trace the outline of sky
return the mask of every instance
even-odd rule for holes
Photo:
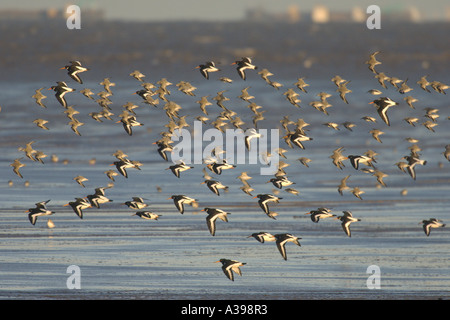
[[[125,0],[74,0],[70,1],[48,0],[1,0],[0,9],[45,9],[51,7],[63,8],[67,5],[72,4],[79,5],[81,9],[86,8],[94,8],[104,10],[106,18],[110,19],[150,21],[183,20],[197,20],[220,21],[243,19],[245,15],[245,11],[250,8],[262,8],[267,11],[278,12],[286,11],[289,6],[294,4],[304,11],[308,11],[315,6],[320,4],[327,5],[330,9],[338,11],[347,11],[356,6],[364,8],[374,4],[379,5],[383,14],[383,10],[390,11],[404,8],[410,5],[416,6],[426,19],[443,18],[445,10],[450,10],[450,2],[446,0],[367,0],[262,0]]]

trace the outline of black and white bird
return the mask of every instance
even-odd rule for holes
[[[225,210],[223,210],[214,208],[205,208],[200,211],[204,211],[208,214],[206,218],[206,222],[209,230],[212,236],[216,235],[215,234],[216,228],[216,221],[218,218],[225,222],[229,222],[228,221],[227,215],[231,213],[223,211]]]
[[[227,278],[231,280],[232,281],[234,281],[234,276],[233,272],[234,272],[240,276],[242,276],[242,271],[241,273],[240,267],[246,265],[246,263],[240,262],[235,260],[225,259],[219,259],[221,260],[214,262],[217,263],[219,262],[222,263],[222,269]]]
[[[126,178],[128,178],[128,174],[126,170],[128,168],[134,168],[140,170],[142,169],[135,163],[126,158],[124,158],[114,162],[110,165],[112,166],[115,166],[119,173]]]
[[[418,224],[423,224],[423,229],[426,235],[429,236],[431,231],[431,228],[438,228],[447,226],[442,221],[435,218],[431,218],[428,220],[422,220],[422,222]]]
[[[254,237],[258,242],[262,243],[276,241],[276,240],[275,236],[267,232],[260,232],[256,233],[253,233],[246,238]]]
[[[416,180],[416,175],[415,166],[418,165],[426,165],[428,161],[420,159],[419,156],[412,153],[410,155],[406,156],[403,157],[403,159],[407,160],[408,164],[407,163],[406,169],[410,176],[415,180]]]
[[[377,111],[382,120],[389,126],[390,126],[390,121],[387,114],[388,109],[393,106],[398,105],[400,104],[387,97],[382,97],[380,98],[375,100],[369,103],[371,104],[375,104],[377,108]]]
[[[46,200],[48,201],[44,201],[36,203],[34,208],[30,208],[25,212],[28,213],[28,217],[31,224],[35,225],[36,222],[38,217],[42,216],[46,216],[54,214],[56,212],[47,209],[46,204],[51,200]]]
[[[246,80],[246,75],[245,70],[249,69],[250,70],[256,70],[257,68],[257,66],[253,65],[252,62],[251,58],[247,57],[244,57],[240,60],[236,61],[231,64],[233,65],[237,65],[237,71],[240,77],[244,80]]]
[[[159,217],[162,216],[152,212],[148,211],[138,211],[131,215],[134,216],[134,215],[138,216],[143,219],[150,220],[158,220]]]
[[[184,195],[172,195],[171,197],[167,198],[167,200],[171,199],[173,200],[176,207],[181,214],[185,213],[184,212],[184,204],[187,204],[192,206],[195,207],[198,205],[198,200],[188,197]]]
[[[92,206],[88,200],[84,198],[75,198],[76,201],[70,202],[64,205],[65,206],[70,206],[80,219],[83,219],[83,210],[89,208],[93,207]]]
[[[373,167],[373,166],[372,162],[376,162],[376,160],[370,157],[363,155],[348,155],[347,157],[350,161],[353,167],[357,170],[358,170],[360,165],[363,164],[364,164],[368,166]]]
[[[58,102],[65,108],[67,108],[67,102],[64,97],[67,93],[76,91],[76,89],[70,88],[66,83],[62,81],[58,81],[57,84],[57,86],[52,86],[47,90],[51,90],[55,91],[55,96]]]
[[[223,185],[222,183],[216,180],[206,180],[200,184],[206,184],[209,189],[218,196],[220,196],[219,188],[220,189],[222,189],[226,191],[228,190],[228,186]]]
[[[349,211],[343,211],[344,215],[343,216],[339,216],[334,219],[336,219],[341,221],[341,224],[344,231],[348,237],[351,237],[350,224],[354,222],[361,221],[361,219],[355,218],[353,216],[351,212]]]
[[[106,197],[104,190],[108,188],[103,187],[99,187],[95,189],[95,193],[91,195],[88,195],[87,198],[93,207],[100,208],[100,204],[108,203],[114,201]]]
[[[310,217],[313,222],[317,223],[322,219],[333,217],[336,217],[336,215],[331,213],[331,210],[327,208],[321,207],[316,210],[313,210],[305,214],[310,214]]]
[[[295,184],[296,183],[291,181],[285,176],[279,176],[274,178],[273,178],[268,181],[267,182],[267,183],[271,182],[276,188],[281,189],[284,187],[289,186],[293,184]]]
[[[194,168],[194,167],[186,165],[183,161],[180,161],[178,164],[170,166],[169,168],[166,168],[166,170],[170,169],[174,175],[178,178],[180,178],[180,173]]]
[[[204,64],[201,64],[196,67],[196,69],[199,69],[201,74],[207,79],[209,79],[209,73],[214,72],[220,71],[220,69],[216,67],[215,63],[213,61],[209,61]]]
[[[207,166],[210,170],[216,174],[220,175],[222,172],[224,170],[236,168],[236,165],[231,164],[226,161],[226,159],[224,159],[220,162],[216,162],[208,164]]]
[[[301,238],[291,235],[293,234],[287,233],[283,233],[285,234],[275,234],[274,236],[276,239],[276,244],[279,251],[284,260],[288,260],[287,259],[286,249],[285,246],[287,242],[292,242],[299,246],[301,246],[300,242],[299,241]]]
[[[127,205],[130,209],[136,210],[140,210],[149,206],[145,203],[144,198],[140,197],[132,197],[132,199],[133,200],[124,202],[123,205]]]
[[[306,141],[310,141],[314,139],[312,138],[307,136],[303,131],[304,130],[298,130],[298,129],[294,132],[288,132],[283,138],[288,140],[297,146],[302,149],[306,149],[305,148],[302,142]]]
[[[268,202],[272,202],[279,203],[279,200],[283,198],[279,197],[278,197],[271,194],[259,194],[256,196],[252,198],[256,199],[254,198],[259,198],[258,203],[265,213],[268,214],[270,213],[268,206]]]
[[[68,74],[72,79],[81,84],[83,84],[83,82],[79,76],[78,74],[84,72],[88,71],[89,69],[85,67],[83,67],[80,61],[70,61],[70,65],[67,65],[61,68],[62,69],[66,69],[68,72]]]
[[[138,121],[135,115],[126,115],[116,122],[116,123],[120,123],[121,122],[125,131],[127,132],[127,134],[131,136],[133,134],[132,127],[141,126],[145,125],[144,124]]]

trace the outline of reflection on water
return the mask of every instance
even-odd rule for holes
[[[174,299],[227,297],[280,299],[305,298],[431,298],[448,296],[450,277],[448,269],[448,228],[433,230],[427,238],[418,223],[432,216],[447,221],[449,164],[442,154],[449,140],[448,100],[444,94],[424,92],[416,83],[424,75],[448,84],[448,43],[441,40],[449,25],[415,25],[415,38],[403,25],[372,32],[350,24],[315,26],[299,25],[207,24],[116,24],[87,26],[67,39],[68,31],[46,26],[2,25],[1,39],[7,54],[1,63],[7,73],[2,73],[0,184],[1,196],[0,227],[2,266],[1,297],[151,298]],[[140,88],[140,83],[128,75],[137,68],[146,75],[146,81],[155,83],[165,76],[172,84],[167,98],[183,107],[179,112],[191,126],[201,112],[197,100],[209,94],[210,101],[220,90],[225,90],[227,108],[236,112],[246,124],[242,128],[252,127],[252,113],[247,103],[238,97],[245,86],[265,113],[257,128],[282,128],[279,121],[284,115],[295,121],[300,118],[309,123],[306,133],[315,139],[305,143],[305,149],[289,148],[281,138],[279,146],[286,149],[285,169],[299,195],[276,189],[259,173],[260,165],[243,164],[214,177],[230,188],[218,197],[203,185],[203,165],[196,165],[177,178],[167,169],[172,163],[163,161],[152,142],[158,140],[168,121],[163,102],[156,108],[145,104],[134,92]],[[119,149],[142,164],[141,170],[128,169],[129,179],[116,175],[113,187],[105,191],[113,202],[85,210],[83,221],[62,204],[93,193],[94,188],[112,183],[104,173],[115,159],[112,154]],[[30,98],[39,87],[48,88],[61,79],[78,91],[66,95],[68,103],[80,112],[76,117],[84,123],[77,137],[67,125],[69,121],[51,91],[45,90],[47,109],[39,106]],[[386,173],[386,187],[380,187],[373,174],[354,169],[347,160],[342,171],[334,166],[329,158],[333,150],[343,145],[346,154],[361,154],[369,150],[377,152],[376,168]],[[364,62],[373,50],[381,50],[379,70],[409,80],[413,96],[418,99],[413,110],[394,87],[381,88]],[[114,81],[111,109],[113,120],[95,121],[88,114],[99,109],[98,104],[78,93],[85,87],[97,93],[104,89],[99,83],[107,76]],[[250,54],[260,69],[267,67],[283,86],[278,90],[268,85],[254,72],[249,71],[247,81],[239,79],[234,67],[228,66],[236,57]],[[352,224],[352,238],[346,237],[337,220],[325,219],[315,225],[305,213],[319,207],[329,207],[336,215],[347,209],[362,221]],[[267,217],[254,199],[240,190],[241,183],[236,177],[243,171],[249,172],[253,196],[260,193],[277,193],[283,200],[269,207],[278,213],[276,221]],[[300,247],[287,243],[288,261],[283,261],[274,243],[261,244],[246,236],[259,231],[294,234],[302,238]],[[411,150],[407,137],[415,137],[426,166],[417,166],[417,181],[394,165]],[[25,155],[17,149],[34,140],[33,147],[48,154],[43,164],[24,158],[21,172],[30,183],[27,188],[9,165],[15,159]],[[391,126],[385,126],[370,103],[375,98],[366,91],[375,87],[401,105],[389,110]],[[150,209],[161,215],[158,221],[147,221],[131,215],[133,211],[120,204],[136,196],[145,197]],[[39,217],[35,227],[30,224],[24,211],[36,203],[49,199],[48,207],[57,212],[51,218],[55,225],[52,230],[47,227],[47,217]],[[129,137],[117,119],[127,101],[137,104],[136,116],[145,126],[133,128],[133,135]],[[210,236],[206,224],[204,207],[217,207],[231,212],[229,222],[217,221],[216,237]],[[241,277],[228,281],[214,260],[229,258],[247,262]],[[82,75],[84,85],[74,83],[60,67],[75,57],[92,69]],[[290,105],[283,93],[303,75],[310,84],[307,94],[300,92],[300,109]],[[82,290],[70,293],[66,288],[67,266],[80,265],[82,276]],[[210,80],[204,79],[193,67],[213,58],[221,61],[222,74],[212,74]],[[173,194],[185,194],[199,200],[199,208],[187,207],[182,216],[168,197]],[[381,270],[381,290],[377,292],[366,288],[368,265],[378,265]],[[349,80],[348,104],[342,102],[331,79],[336,73]],[[310,106],[320,91],[330,93],[328,116]],[[346,190],[342,196],[336,191],[340,180],[348,175],[348,185],[365,191],[361,201]],[[426,106],[439,109],[434,133],[423,126]],[[181,92],[174,85],[182,80],[191,82],[197,89],[193,98]],[[222,112],[213,99],[208,116],[212,122]],[[49,120],[47,132],[31,122],[38,117]],[[374,128],[383,129],[382,143],[373,139],[369,132]],[[87,177],[85,189],[72,180],[77,174]],[[414,128],[402,119],[408,116],[421,119]],[[338,131],[324,126],[324,122],[336,122],[342,127]],[[357,125],[350,132],[341,125],[347,120]],[[376,117],[377,123],[368,123],[360,118],[367,115]],[[234,79],[232,84],[219,82],[221,75]],[[298,159],[305,156],[312,160],[306,168]],[[430,69],[422,69],[424,60],[430,61]],[[59,162],[50,161],[51,154],[58,155]],[[308,69],[303,62],[314,61]]]

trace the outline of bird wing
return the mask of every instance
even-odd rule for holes
[[[33,213],[30,212],[28,215],[29,220],[32,225],[36,225],[35,224],[37,220],[37,216]]]
[[[351,237],[350,224],[352,223],[349,221],[347,221],[342,223],[342,227],[347,236]]]
[[[208,215],[206,218],[207,225],[210,232],[213,237],[215,234],[215,220],[216,220],[218,216],[216,215]]]
[[[182,200],[180,200],[174,199],[174,202],[176,207],[182,215],[184,212],[184,205]]]
[[[258,202],[260,206],[267,215],[269,213],[269,209],[267,203],[267,201],[261,200],[258,201]]]
[[[431,227],[429,223],[424,223],[423,225],[423,229],[426,235],[429,236],[430,234],[430,229]]]
[[[225,274],[229,280],[234,281],[234,276],[231,269],[231,266],[222,266],[222,269]]]
[[[284,240],[282,241],[277,241],[276,244],[278,249],[282,256],[284,260],[287,260],[286,250],[285,249],[285,245],[286,241]]]

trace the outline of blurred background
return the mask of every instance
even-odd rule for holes
[[[0,44],[3,52],[0,66],[3,71],[0,79],[18,79],[40,77],[54,67],[73,59],[81,60],[106,76],[117,76],[136,69],[154,73],[157,77],[191,72],[194,66],[209,60],[227,64],[242,56],[251,56],[259,66],[278,70],[280,76],[295,77],[300,75],[309,76],[349,71],[354,75],[370,53],[376,50],[383,51],[383,66],[401,74],[404,70],[431,73],[441,72],[449,67],[450,45],[448,39],[450,28],[450,4],[446,1],[308,1],[281,0],[276,2],[263,0],[237,1],[209,1],[205,0],[185,1],[113,1],[91,0],[66,2],[60,1],[16,1],[4,0],[0,5]],[[79,5],[81,10],[81,30],[69,30],[66,26],[67,15],[66,7],[71,4]],[[373,4],[379,5],[381,10],[381,30],[370,30],[366,27],[367,7]]]

